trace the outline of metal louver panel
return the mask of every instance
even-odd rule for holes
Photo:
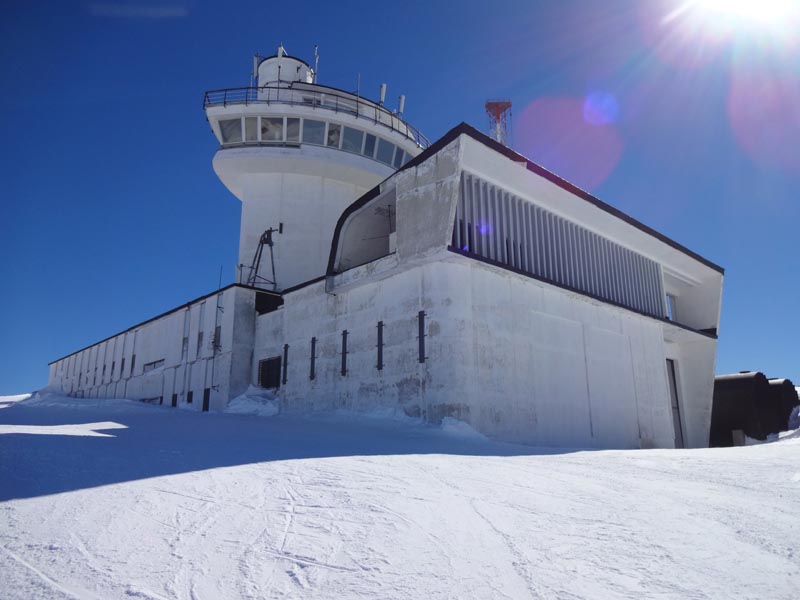
[[[454,247],[464,252],[476,255],[566,287],[660,318],[665,318],[664,296],[661,267],[658,263],[468,173],[462,173],[452,241]]]

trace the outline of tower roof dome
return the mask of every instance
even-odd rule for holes
[[[265,85],[297,82],[314,83],[314,70],[304,61],[298,58],[290,57],[281,43],[278,47],[275,55],[261,60],[258,65],[258,86],[261,87]]]

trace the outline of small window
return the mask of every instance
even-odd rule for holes
[[[259,361],[259,386],[265,388],[276,388],[280,387],[281,369],[281,357],[279,356]]]
[[[231,143],[240,143],[242,140],[241,121],[241,118],[231,119],[218,121],[222,137],[222,144]]]
[[[286,138],[287,142],[300,142],[300,118],[286,118]]]
[[[182,360],[186,359],[188,355],[189,342],[189,338],[185,336],[182,340]]]
[[[370,134],[366,134],[363,155],[370,157],[374,157],[376,142],[376,136]]]
[[[325,137],[325,122],[308,119],[303,119],[303,142],[308,144],[323,145]]]
[[[400,167],[403,163],[403,156],[404,152],[398,147],[396,150],[394,158],[393,166],[396,168],[400,168]]]
[[[202,346],[203,342],[204,332],[200,331],[197,338],[197,343],[196,354],[199,356],[201,353]]]
[[[283,118],[271,118],[261,117],[261,140],[268,142],[283,141]]]
[[[344,127],[342,146],[342,149],[351,152],[360,153],[362,147],[364,134],[362,131],[348,127]]]
[[[341,132],[341,125],[330,123],[328,126],[328,130],[326,140],[326,146],[332,147],[339,148],[340,144]]]
[[[143,365],[143,372],[145,373],[161,367],[165,364],[164,358],[159,360],[150,362]]]
[[[672,321],[674,321],[676,317],[676,300],[675,296],[671,294],[666,294],[666,318]]]
[[[120,375],[122,377],[124,376],[125,366],[125,358],[122,358],[121,362]]]
[[[245,141],[252,142],[258,141],[258,117],[245,117]]]
[[[193,401],[193,391],[188,391],[187,394],[186,400],[188,404],[191,404]]]
[[[113,380],[115,369],[115,361],[112,361],[111,372],[110,376]]]
[[[214,346],[216,350],[220,350],[222,345],[221,340],[221,325],[217,325],[215,328],[214,337]]]
[[[391,166],[395,147],[394,145],[383,139],[380,137],[378,141],[377,160]]]
[[[132,356],[130,370],[130,375],[133,376],[135,365],[136,356],[134,353]]]

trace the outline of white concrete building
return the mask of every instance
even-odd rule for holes
[[[258,65],[259,87],[211,92],[206,95],[207,118],[221,145],[213,164],[222,181],[243,203],[239,263],[241,281],[51,364],[50,384],[69,393],[99,397],[134,397],[216,410],[251,384],[278,389],[282,411],[399,409],[434,423],[450,415],[493,438],[536,445],[609,448],[707,446],[724,270],[463,124],[429,147],[424,137],[383,105],[316,84],[312,68],[280,51]]]

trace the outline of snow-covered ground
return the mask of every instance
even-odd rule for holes
[[[382,598],[721,598],[797,599],[800,595],[800,435],[789,435],[774,443],[731,449],[672,451],[547,451],[490,442],[456,421],[437,429],[407,419],[331,414],[311,418],[198,413],[119,400],[80,400],[44,395],[0,398],[0,597],[5,599],[58,598]]]

